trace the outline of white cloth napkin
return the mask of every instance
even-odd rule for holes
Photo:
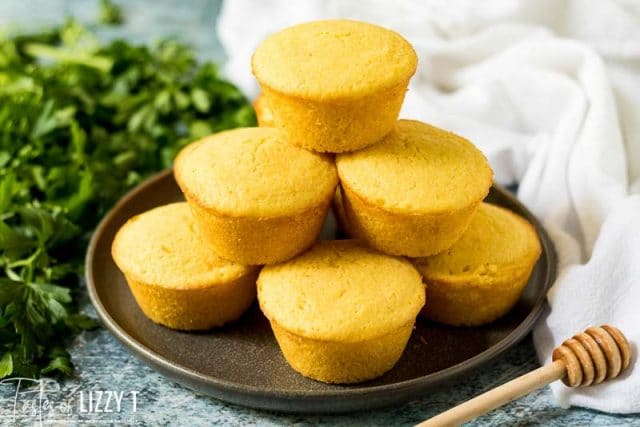
[[[252,96],[258,89],[250,71],[250,56],[257,45],[267,34],[293,24],[321,18],[345,17],[373,22],[399,31],[415,46],[420,62],[400,116],[426,121],[461,134],[475,142],[490,159],[498,183],[520,183],[518,196],[542,221],[554,240],[560,261],[559,277],[547,296],[550,308],[534,330],[535,345],[541,362],[548,363],[553,347],[588,326],[610,323],[622,329],[632,343],[640,343],[640,1],[575,0],[507,0],[385,1],[336,1],[236,0],[225,2],[218,24],[219,35],[228,55],[226,74]],[[551,386],[560,406],[578,405],[618,413],[640,412],[640,365],[616,381],[584,389],[568,389],[559,382]]]

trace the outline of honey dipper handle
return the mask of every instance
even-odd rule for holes
[[[501,406],[547,384],[562,378],[566,375],[565,363],[559,360],[528,373],[489,391],[484,393],[461,404],[417,425],[420,427],[429,427],[456,426],[480,416],[489,411]]]

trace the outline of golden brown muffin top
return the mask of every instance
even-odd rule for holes
[[[437,255],[414,260],[419,271],[428,279],[482,282],[487,279],[502,275],[510,275],[514,270],[531,268],[540,255],[541,251],[540,243],[534,227],[524,219],[508,210],[488,203],[482,203],[464,234],[449,250]]]
[[[178,289],[195,289],[232,281],[252,271],[255,267],[244,266],[219,258],[205,241],[195,224],[189,206],[184,202],[157,207],[131,218],[121,227],[114,239],[112,246],[112,257],[122,272],[134,280],[146,284]]]
[[[258,278],[258,297],[262,310],[268,318],[292,333],[314,339],[347,342],[356,342],[375,338],[392,332],[404,325],[413,321],[425,302],[425,292],[419,272],[405,259],[385,255],[368,248],[356,240],[321,241],[304,254],[285,263],[266,266]]]
[[[492,182],[493,173],[485,157],[472,143],[460,136],[418,121],[408,120],[399,120],[394,130],[379,143],[356,152],[339,154],[335,159],[341,183],[359,196],[365,201],[390,211],[408,214],[437,214],[462,209],[481,200],[487,195]]]
[[[349,20],[325,20],[306,23],[287,28],[269,36],[258,46],[252,58],[252,71],[261,84],[279,92],[293,96],[319,100],[337,99],[364,96],[402,84],[406,84],[415,71],[417,64],[417,56],[411,45],[396,32],[371,24]]]
[[[337,184],[337,173],[332,159],[328,156],[307,151],[288,143],[281,131],[273,128],[262,127],[237,129],[223,132],[207,137],[188,146],[180,153],[174,165],[175,176],[182,190],[189,199],[225,215],[236,216],[267,217],[293,215],[316,207],[330,199]]]

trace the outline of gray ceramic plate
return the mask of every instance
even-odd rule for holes
[[[153,207],[183,199],[170,171],[165,171],[147,181],[126,195],[104,219],[97,229],[90,244],[86,260],[87,285],[91,299],[105,326],[138,357],[168,377],[184,385],[222,400],[252,407],[288,412],[333,413],[368,409],[405,402],[428,395],[429,390],[461,377],[493,359],[527,335],[543,308],[545,294],[556,275],[556,260],[551,242],[537,220],[505,190],[494,186],[487,200],[506,207],[523,216],[536,225],[543,251],[522,297],[510,313],[501,319],[487,326],[472,328],[453,328],[419,319],[403,356],[396,366],[382,377],[362,384],[345,386],[329,385],[304,378],[289,368],[280,352],[267,322],[255,305],[238,321],[222,329],[204,333],[190,333],[174,331],[155,324],[146,318],[136,304],[123,276],[112,261],[110,247],[116,231],[130,217]]]

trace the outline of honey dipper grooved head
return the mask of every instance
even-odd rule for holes
[[[601,383],[602,381],[615,378],[631,364],[631,348],[625,336],[615,327],[608,325],[604,325],[600,327],[590,327],[584,332],[576,335],[572,338],[565,341],[554,350],[552,357],[553,361],[561,360],[565,364],[567,373],[563,380],[565,384],[571,387],[584,386]]]

